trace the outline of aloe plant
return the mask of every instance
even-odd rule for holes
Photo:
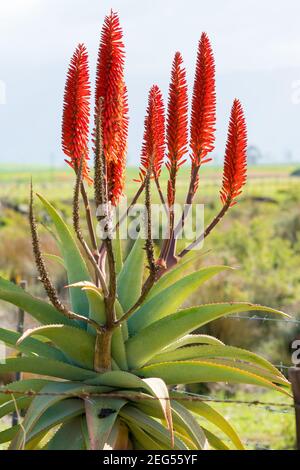
[[[155,85],[150,92],[146,120],[139,189],[133,203],[144,193],[148,218],[144,228],[146,237],[139,237],[124,261],[120,240],[113,235],[119,231],[110,225],[111,207],[117,205],[123,191],[127,130],[127,98],[123,72],[123,52],[122,35],[117,15],[113,12],[105,19],[100,48],[97,74],[94,141],[95,164],[93,181],[88,166],[88,129],[90,92],[86,49],[80,44],[72,59],[66,87],[63,126],[63,149],[76,175],[73,204],[73,227],[69,227],[53,205],[39,194],[38,199],[54,224],[61,257],[51,257],[64,267],[68,280],[69,303],[65,305],[58,295],[49,275],[40,244],[34,210],[34,195],[31,187],[29,215],[34,254],[38,272],[50,302],[38,299],[6,280],[0,277],[0,298],[26,311],[40,325],[22,334],[0,328],[0,340],[20,352],[23,356],[8,358],[0,367],[0,373],[27,372],[31,377],[0,388],[0,418],[17,409],[25,415],[18,425],[0,433],[0,443],[9,442],[9,449],[87,450],[122,449],[243,449],[243,445],[237,433],[227,420],[205,401],[191,400],[186,392],[175,390],[178,384],[221,382],[256,385],[289,394],[289,383],[281,373],[265,359],[251,352],[224,344],[216,338],[195,331],[212,321],[234,313],[256,311],[285,315],[280,311],[249,303],[213,303],[180,309],[188,298],[213,277],[231,269],[225,266],[209,266],[185,275],[199,255],[191,250],[197,241],[206,237],[235,202],[245,183],[246,173],[246,132],[243,112],[239,102],[235,101],[232,110],[225,160],[223,184],[221,192],[222,210],[198,239],[176,256],[176,242],[178,231],[172,210],[175,199],[177,173],[187,151],[187,90],[181,56],[177,53],[174,60],[170,90],[167,129],[169,183],[167,195],[170,234],[163,242],[161,252],[157,259],[152,239],[151,222],[151,191],[155,185],[162,200],[164,196],[159,180],[164,154],[164,110],[160,90]],[[198,185],[198,173],[213,147],[215,110],[214,66],[211,48],[207,36],[202,34],[199,46],[193,101],[191,128],[191,179],[186,202],[192,203]],[[85,187],[86,180],[93,185],[96,205],[104,207],[105,215],[97,216],[103,227],[103,240],[99,244],[95,235],[94,222]],[[79,212],[80,194],[84,202],[90,244],[83,237]]]

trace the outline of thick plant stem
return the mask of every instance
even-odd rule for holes
[[[101,372],[110,371],[112,367],[111,352],[111,344],[113,332],[113,329],[106,328],[103,332],[97,332],[95,347],[94,364],[94,368],[96,372]]]

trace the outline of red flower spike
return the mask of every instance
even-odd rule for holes
[[[98,113],[100,99],[102,99],[102,123],[103,146],[106,163],[109,186],[109,196],[112,203],[116,205],[123,190],[124,182],[124,172],[127,148],[128,126],[128,115],[127,92],[124,80],[124,60],[125,54],[123,40],[123,35],[117,13],[112,12],[106,17],[102,31],[98,57],[95,97],[96,102],[95,109],[95,115]]]
[[[68,71],[65,89],[62,126],[62,150],[69,159],[64,160],[75,170],[79,168],[81,159],[83,158],[82,171],[83,178],[87,179],[90,183],[93,180],[89,177],[88,158],[88,142],[89,128],[90,106],[89,102],[91,93],[90,88],[88,60],[88,54],[84,45],[80,44],[75,51],[70,63]]]
[[[186,72],[183,66],[183,60],[180,52],[176,52],[173,63],[171,77],[171,81],[169,89],[168,111],[167,120],[167,136],[168,160],[166,165],[170,174],[170,178],[168,184],[168,200],[169,206],[173,206],[175,195],[175,187],[176,177],[179,167],[184,163],[183,156],[187,153],[188,137],[188,94],[186,78]]]
[[[164,159],[165,149],[165,120],[163,99],[162,94],[158,86],[153,85],[149,93],[148,104],[144,127],[144,138],[142,147],[141,158],[140,181],[143,181],[149,167],[152,166],[154,175],[157,179],[160,176],[162,164]]]
[[[247,176],[247,132],[246,123],[242,106],[239,100],[235,99],[231,111],[225,157],[222,188],[220,192],[221,200],[224,205],[228,204],[231,206],[235,204],[235,198],[241,194],[243,186],[245,185]]]
[[[215,75],[215,67],[213,53],[209,39],[206,33],[203,33],[199,42],[195,77],[192,102],[191,123],[191,140],[190,145],[192,152],[191,158],[194,166],[198,166],[209,161],[205,156],[214,149],[215,135],[216,113]]]

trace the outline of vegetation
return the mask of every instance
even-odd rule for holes
[[[226,416],[243,437],[244,444],[247,450],[293,450],[295,445],[295,422],[294,411],[290,408],[271,406],[251,406],[243,404],[239,404],[235,403],[217,403],[213,405],[216,410]],[[281,396],[275,392],[269,391],[258,394],[259,393],[249,390],[245,391],[239,390],[230,398],[234,401],[254,401],[258,399],[263,402],[291,404],[293,401]],[[229,398],[222,392],[217,394],[217,398],[221,400]],[[227,444],[230,445],[227,440]]]
[[[35,212],[32,184],[28,208],[18,205],[19,216],[28,211],[34,259],[39,277],[50,303],[32,295],[6,279],[0,277],[0,299],[26,311],[39,325],[20,334],[1,327],[0,339],[19,353],[0,366],[1,374],[21,372],[30,374],[20,381],[7,384],[0,389],[1,418],[16,410],[26,413],[18,424],[0,433],[0,443],[9,442],[9,449],[87,450],[118,449],[244,449],[242,441],[228,420],[204,399],[191,400],[187,387],[218,383],[247,384],[279,392],[289,398],[289,383],[282,373],[264,357],[232,345],[226,345],[221,339],[197,330],[214,328],[215,321],[233,314],[257,312],[287,316],[277,309],[243,301],[234,302],[230,299],[213,303],[208,291],[189,308],[184,304],[203,284],[218,275],[218,286],[224,286],[224,295],[231,295],[230,284],[221,283],[224,276],[233,270],[227,265],[206,265],[201,254],[193,251],[194,243],[177,242],[180,227],[175,219],[173,205],[178,196],[178,174],[188,150],[188,93],[182,57],[176,52],[171,73],[166,129],[162,94],[156,84],[150,89],[137,191],[133,202],[144,196],[145,218],[138,228],[144,231],[145,240],[140,236],[125,252],[119,238],[119,225],[113,227],[111,209],[117,206],[123,193],[128,124],[127,90],[124,80],[124,52],[118,16],[112,12],[104,22],[99,52],[96,80],[94,129],[94,171],[92,179],[89,157],[90,88],[87,51],[83,44],[78,46],[71,60],[65,89],[62,131],[62,148],[76,177],[71,208],[63,215],[42,194],[37,194],[44,222],[52,225],[49,233],[60,253],[43,253]],[[199,185],[199,174],[214,147],[216,114],[215,77],[213,53],[208,37],[204,32],[199,42],[192,105],[189,142],[191,165],[185,202],[191,205],[195,200]],[[236,203],[246,182],[247,170],[246,159],[247,135],[242,103],[235,99],[231,111],[220,194],[221,208],[217,211],[212,203],[213,218],[194,242],[205,241]],[[167,211],[169,235],[155,244],[152,231],[152,193],[155,187]],[[68,298],[60,295],[48,271],[46,258],[59,265],[67,277]],[[239,238],[240,231],[236,228],[235,237],[236,258],[241,253],[251,253],[264,234],[257,234],[248,249]],[[166,155],[168,179],[163,193],[162,165]],[[100,245],[95,235],[93,215],[96,207]],[[91,186],[95,207],[91,207],[86,189],[87,183]],[[82,211],[86,224],[82,231]],[[186,216],[183,211],[181,221],[186,224]],[[73,228],[66,222],[70,216]],[[84,210],[80,210],[81,198]]]

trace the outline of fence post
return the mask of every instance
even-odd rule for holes
[[[295,367],[291,367],[289,370],[289,378],[291,382],[294,401],[295,408],[296,430],[296,446],[297,450],[300,450],[300,368]]]
[[[17,332],[21,334],[21,336],[24,332],[24,320],[25,314],[24,310],[20,308],[18,311]],[[12,419],[12,426],[14,426],[18,424],[18,416],[16,410],[13,414]],[[21,281],[19,285],[22,289],[26,290],[27,286],[27,282],[25,281]],[[22,373],[17,371],[16,376],[16,381],[20,381],[22,378]],[[19,353],[18,356],[22,356],[22,353]]]

